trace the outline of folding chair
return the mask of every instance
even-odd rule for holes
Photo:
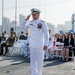
[[[67,57],[72,59],[70,60],[73,61],[74,61],[74,51],[70,51],[72,54],[72,56]]]
[[[71,61],[74,61],[74,53],[73,48],[75,47],[70,48],[73,49],[69,52],[71,53],[71,57],[70,54],[68,58],[71,58]],[[63,60],[66,60],[64,58],[67,56],[64,56]]]
[[[64,43],[56,42],[56,44],[54,56],[55,57],[57,58],[58,57],[61,59],[63,57],[63,53]],[[59,56],[58,51],[60,51],[61,52]]]
[[[22,55],[23,54],[22,49],[21,49],[23,45],[27,43],[27,40],[18,40],[18,41],[14,43],[13,47],[9,47],[9,54],[14,55],[14,54],[17,55]]]

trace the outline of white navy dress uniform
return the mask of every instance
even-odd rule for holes
[[[54,38],[54,36],[50,35],[49,34],[49,39],[48,48],[45,52],[46,58],[47,60],[49,58],[49,54],[48,51],[51,50],[52,50]]]
[[[21,48],[25,58],[27,56],[30,54],[30,49],[29,45],[27,45],[29,42],[29,36],[26,41],[26,44],[22,45],[22,47]]]
[[[44,56],[44,52],[43,48],[44,46],[48,46],[48,38],[49,40],[48,33],[48,29],[47,24],[43,21],[39,19],[35,20],[34,20],[27,22],[26,20],[22,23],[21,28],[23,29],[30,28],[30,42],[29,40],[30,48],[30,58],[31,70],[32,74],[30,75],[42,75],[43,64]],[[30,10],[33,12],[34,11],[40,12],[40,10],[36,9],[34,9]]]
[[[49,38],[50,38],[49,43],[49,51],[53,46],[54,36],[50,35]]]

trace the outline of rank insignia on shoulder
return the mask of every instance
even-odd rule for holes
[[[42,20],[40,20],[43,22],[46,22]]]
[[[42,23],[39,23],[37,27],[37,28],[41,29],[42,27]]]

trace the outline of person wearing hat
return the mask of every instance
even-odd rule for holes
[[[34,8],[32,9],[31,10],[31,14],[27,16],[27,17],[24,21],[21,26],[22,30],[28,28],[30,28],[30,43],[29,41],[30,49],[30,57],[31,71],[31,75],[42,75],[43,66],[44,54],[45,50],[47,50],[49,38],[48,32],[48,28],[46,23],[40,19],[40,12],[42,12],[38,9]],[[29,21],[27,20],[29,20],[31,15],[32,15],[33,20]]]

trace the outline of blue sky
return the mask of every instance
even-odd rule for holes
[[[65,21],[67,21],[71,20],[71,16],[74,12],[75,14],[75,0],[17,0],[18,2],[18,6],[17,19],[18,21],[19,15],[20,14],[22,14],[26,16],[31,13],[30,10],[32,8],[38,8],[42,11],[41,14],[41,19],[46,20],[46,21],[54,24],[55,25],[60,24],[64,24]],[[15,4],[15,0],[4,0],[4,8],[5,8],[4,12],[4,16],[10,18],[12,20],[16,19],[15,18],[15,8],[14,10]],[[1,8],[2,4],[1,6],[2,0],[0,0],[0,26],[1,24],[1,17],[2,19],[1,14],[2,16]]]

